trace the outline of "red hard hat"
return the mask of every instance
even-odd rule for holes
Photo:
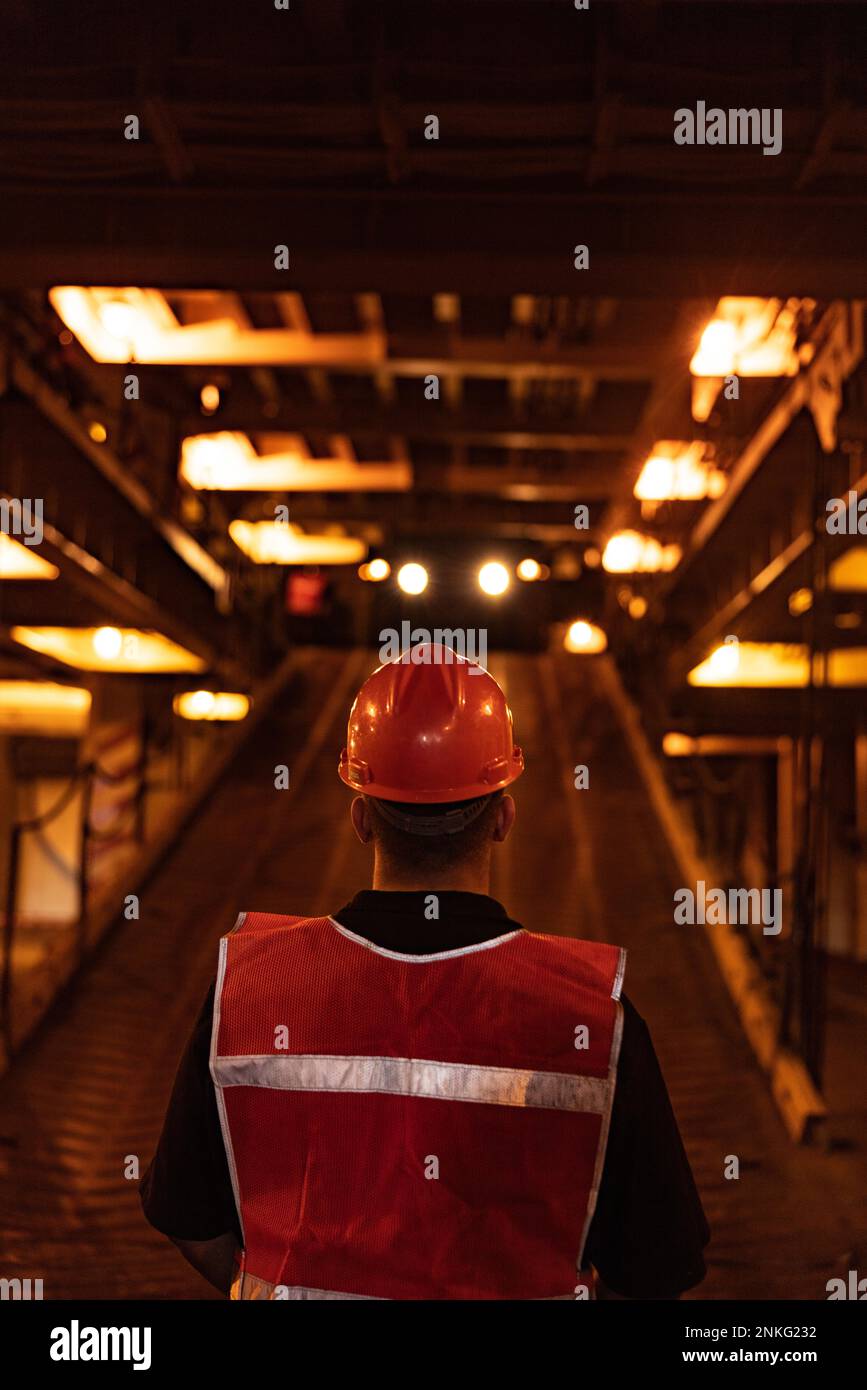
[[[486,670],[446,647],[425,644],[378,668],[361,687],[350,712],[346,746],[340,755],[339,776],[354,790],[382,800],[412,803],[447,803],[480,797],[506,787],[522,773],[525,765],[521,749],[513,743],[512,715],[501,688]]]

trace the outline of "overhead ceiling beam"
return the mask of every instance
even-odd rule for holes
[[[0,258],[0,288],[21,288],[54,284],[142,284],[181,288],[231,283],[236,289],[390,291],[412,293],[461,292],[660,296],[707,296],[725,294],[844,296],[863,291],[863,262],[860,253],[867,196],[701,194],[690,187],[682,193],[557,195],[524,188],[508,194],[446,189],[435,193],[392,189],[363,192],[310,188],[279,189],[123,188],[76,190],[67,186],[32,188],[7,185],[4,189],[4,243]],[[573,248],[578,242],[590,246],[590,269],[574,269]],[[289,270],[275,269],[274,246],[289,246]],[[65,212],[61,223],[55,215],[60,200]]]
[[[350,525],[377,525],[389,531],[447,534],[451,532],[476,534],[481,538],[491,535],[524,535],[546,540],[586,542],[597,536],[595,528],[576,532],[571,502],[541,501],[517,501],[507,498],[498,499],[462,494],[459,508],[447,494],[424,490],[410,494],[344,495],[332,498],[321,494],[297,494],[292,499],[292,519],[301,523],[324,521],[340,522]]]
[[[689,536],[681,563],[672,574],[668,587],[673,591],[681,585],[770,452],[800,412],[809,404],[813,391],[821,389],[824,379],[833,380],[835,362],[846,378],[863,356],[863,307],[859,304],[835,303],[829,307],[816,332],[817,351],[811,363],[791,380],[740,452],[729,473],[726,491],[705,508]]]
[[[217,417],[208,419],[192,414],[180,420],[182,434],[199,434],[222,430],[257,433],[266,425],[269,433],[296,431],[307,433],[344,434],[356,439],[375,438],[396,433],[416,439],[437,440],[495,448],[617,454],[630,447],[632,436],[620,428],[607,430],[582,419],[578,424],[571,415],[535,416],[507,411],[467,409],[455,412],[437,408],[433,403],[423,402],[423,408],[410,409],[398,406],[287,404],[265,422],[257,408],[235,402],[230,398]]]

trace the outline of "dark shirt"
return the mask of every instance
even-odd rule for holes
[[[585,1250],[584,1266],[592,1264],[610,1289],[627,1298],[672,1298],[700,1282],[706,1272],[702,1252],[710,1234],[647,1026],[624,994],[624,1025],[603,1175]],[[242,1244],[209,1063],[215,985],[211,986],[180,1063],[156,1154],[141,1183],[142,1204],[148,1221],[159,1231],[178,1240],[205,1241],[233,1232]],[[440,919],[429,922],[424,915],[425,893],[363,891],[334,915],[339,923],[383,948],[419,955],[471,946],[521,928],[492,897],[461,892],[439,892]]]

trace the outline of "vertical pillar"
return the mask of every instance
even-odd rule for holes
[[[853,936],[853,954],[856,960],[867,960],[867,732],[859,731],[855,736],[854,744],[855,762],[855,810],[858,848],[855,863],[855,916]]]
[[[783,929],[780,936],[789,937],[792,929],[794,901],[794,886],[792,877],[795,863],[795,760],[793,743],[790,738],[780,739],[777,763],[777,871],[781,881],[783,913]]]

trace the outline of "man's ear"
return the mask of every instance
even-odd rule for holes
[[[503,842],[510,833],[516,817],[516,805],[511,795],[505,794],[501,799],[497,810],[492,837],[493,842]]]
[[[364,797],[356,796],[351,803],[350,814],[351,821],[357,837],[362,844],[368,844],[372,837],[372,830],[368,805]]]

